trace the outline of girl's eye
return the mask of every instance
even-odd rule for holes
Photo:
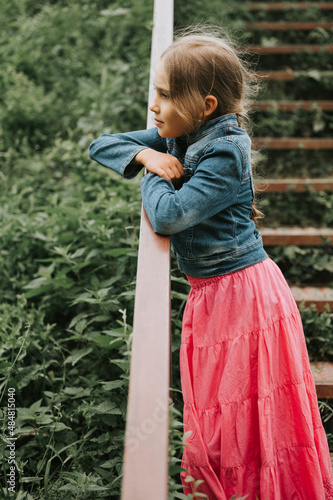
[[[160,88],[156,88],[154,84],[154,89],[157,94],[162,98],[165,99],[169,99],[170,97],[170,95],[168,93],[161,89]]]

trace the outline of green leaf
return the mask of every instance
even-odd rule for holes
[[[126,373],[129,367],[129,361],[125,359],[115,359],[110,361],[112,362],[110,363],[114,364],[120,368]]]
[[[110,391],[124,386],[124,380],[113,380],[115,381],[103,382],[102,383],[103,389],[106,391]]]
[[[91,388],[77,387],[66,387],[63,391],[64,394],[71,396],[72,399],[74,399],[86,397],[91,395],[92,390]]]
[[[113,415],[121,415],[122,413],[118,407],[115,402],[110,401],[106,401],[101,403],[94,408],[95,412],[99,414],[103,414],[108,415],[106,414]]]
[[[71,363],[73,367],[76,363],[84,357],[91,353],[93,350],[93,348],[89,347],[88,348],[84,348],[77,350],[72,354],[65,359],[65,364],[67,363]]]
[[[113,467],[117,464],[122,462],[121,458],[120,457],[116,457],[103,463],[101,465],[102,468],[111,469]]]

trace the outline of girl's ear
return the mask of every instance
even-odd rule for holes
[[[204,116],[207,117],[212,114],[215,110],[218,104],[218,102],[215,96],[211,95],[209,95],[204,98],[205,103],[205,109]]]

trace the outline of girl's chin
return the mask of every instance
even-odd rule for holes
[[[173,139],[175,138],[182,137],[182,135],[177,135],[170,133],[168,133],[164,131],[159,127],[157,127],[158,131],[158,133],[162,138],[167,139]]]

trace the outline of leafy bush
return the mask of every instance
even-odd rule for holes
[[[316,226],[320,220],[320,227],[332,227],[333,219],[333,202],[331,193],[323,192],[310,191],[306,193],[293,193],[291,190],[283,193],[268,193],[262,192],[259,196],[261,208],[266,215],[265,220],[265,225],[270,227],[287,226],[297,226],[301,227]],[[329,247],[327,247],[325,252],[329,252]],[[294,209],[297,205],[297,210]]]
[[[153,1],[149,0],[47,0],[13,0],[3,4],[0,22],[0,50],[2,65],[0,80],[0,334],[1,338],[0,357],[1,440],[2,471],[8,471],[8,416],[6,412],[9,387],[15,391],[17,413],[16,428],[17,500],[119,498],[128,383],[140,210],[139,180],[126,182],[87,159],[87,148],[92,139],[103,132],[118,132],[145,127]],[[180,384],[178,358],[182,315],[189,287],[181,274],[172,269],[172,376],[173,402],[171,406],[170,455],[170,500],[181,497],[179,479],[182,440]],[[254,18],[240,2],[185,2],[178,0],[175,6],[175,25],[179,27],[199,20],[229,25],[242,41],[250,42],[243,30],[244,21]],[[272,255],[292,282],[302,274],[309,282],[331,272],[331,255],[322,247],[313,254],[308,249],[272,250]],[[288,158],[270,157],[258,168],[278,176],[287,171],[327,175],[332,167],[331,157],[314,153],[311,161],[305,152],[290,152]],[[315,314],[307,309],[303,314],[309,349],[312,357],[331,357],[331,313]],[[273,98],[286,95],[303,96],[316,89],[322,99],[332,90],[329,75],[318,72],[285,85],[270,83],[261,95]],[[290,133],[298,132],[305,118],[302,112],[293,121],[273,110],[257,120],[261,133],[268,133],[274,118],[274,135],[287,128]],[[276,197],[262,202],[273,222],[283,214],[288,221],[296,199],[290,194],[287,207]],[[313,115],[318,136],[329,135],[332,127],[330,115],[313,110],[305,133],[313,133]],[[329,196],[309,193],[309,202],[317,215],[325,208],[325,224],[331,224]],[[3,498],[13,498],[3,473],[0,487]],[[306,203],[297,216],[301,224],[310,215]],[[317,9],[308,9],[299,16],[321,15]],[[316,33],[311,37],[326,37],[326,33]],[[258,20],[267,15],[259,11]]]
[[[87,156],[87,146],[96,135],[107,130],[125,130],[145,127],[152,12],[152,2],[144,1],[113,2],[112,6],[107,2],[26,2],[9,3],[2,11],[1,54],[4,62],[1,78],[0,124],[1,130],[0,236],[1,320],[1,362],[0,391],[2,412],[1,447],[3,471],[8,470],[8,418],[5,413],[8,387],[16,391],[16,432],[17,498],[92,498],[118,498],[121,478],[123,439],[125,421],[138,238],[138,227],[141,205],[138,181],[126,183],[109,171],[91,163]],[[1,489],[5,498],[12,498],[5,475],[1,476]]]
[[[126,312],[131,319],[133,307],[133,294],[137,247],[137,230],[140,202],[132,198],[133,187],[101,172],[88,173],[86,178],[72,172],[71,183],[66,175],[57,185],[63,187],[62,196],[54,190],[55,178],[45,177],[36,196],[33,189],[27,189],[27,178],[10,186],[17,195],[6,199],[7,205],[2,215],[1,235],[3,243],[1,256],[6,265],[2,267],[5,301],[0,308],[2,343],[1,391],[4,399],[7,387],[14,387],[17,395],[18,417],[16,422],[19,447],[16,455],[20,472],[20,484],[24,491],[51,498],[65,497],[73,498],[73,491],[82,498],[89,498],[89,491],[100,491],[101,498],[116,494],[119,488],[128,377],[131,328],[127,325]],[[68,489],[71,480],[81,486]],[[49,196],[49,206],[43,193]],[[3,427],[3,439],[7,435]],[[11,252],[14,244],[16,252]]]
[[[1,82],[1,103],[4,110],[0,116],[0,122],[3,132],[3,150],[13,147],[20,149],[23,136],[38,149],[54,144],[54,136],[73,137],[79,142],[88,133],[95,135],[102,129],[122,130],[127,127],[134,128],[145,126],[152,17],[152,2],[147,0],[131,0],[126,3],[126,9],[121,1],[113,2],[111,8],[109,2],[103,1],[90,2],[36,3],[32,9],[26,2],[13,2],[17,8],[6,6],[2,16],[6,20],[2,34],[4,61]]]

